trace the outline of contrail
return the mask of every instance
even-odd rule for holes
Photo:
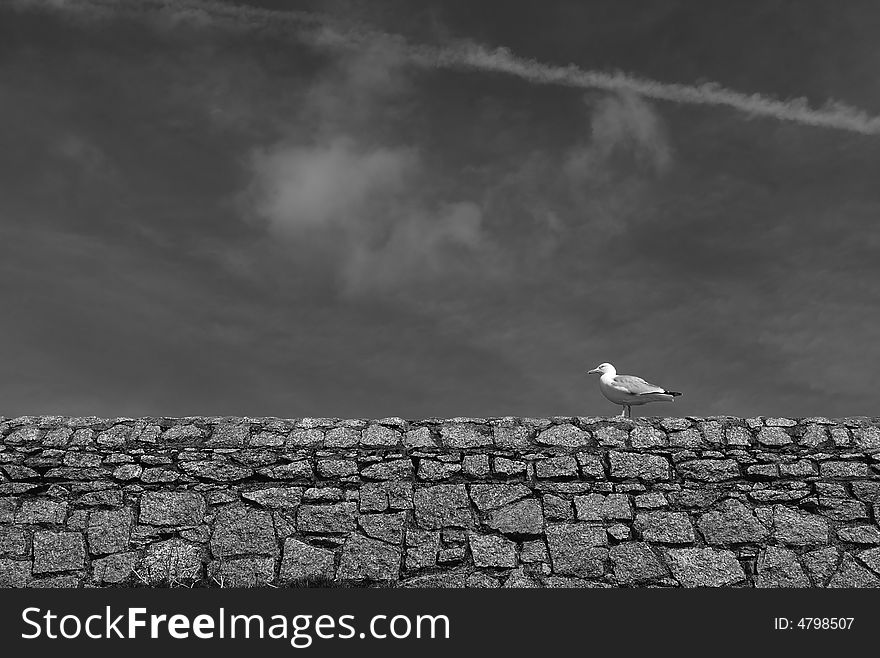
[[[464,68],[510,74],[533,83],[562,85],[576,88],[631,92],[647,98],[685,104],[726,106],[756,116],[762,116],[814,126],[832,128],[867,134],[880,134],[880,117],[870,115],[864,111],[838,102],[830,102],[820,109],[811,108],[804,98],[784,101],[756,94],[746,94],[725,88],[716,83],[707,83],[699,86],[661,82],[643,79],[624,73],[611,73],[583,70],[575,65],[555,66],[517,56],[504,48],[491,50],[477,44],[463,44],[461,48],[439,49],[434,55],[437,67]]]
[[[300,39],[319,46],[339,49],[356,48],[379,41],[396,48],[407,62],[427,68],[482,71],[512,76],[530,83],[634,93],[647,98],[683,104],[729,107],[752,116],[768,117],[810,126],[830,128],[865,134],[880,134],[880,117],[840,102],[830,101],[820,108],[811,107],[805,98],[782,100],[759,94],[749,94],[725,88],[717,83],[694,85],[661,82],[618,72],[613,73],[585,70],[573,64],[566,66],[551,65],[517,55],[505,48],[491,48],[468,41],[458,41],[442,46],[414,44],[400,36],[360,27],[351,28],[328,16],[306,12],[269,10],[246,5],[224,3],[217,0],[13,0],[13,8],[62,11],[86,19],[121,17],[132,18],[156,16],[174,21],[213,25],[235,30],[252,30]]]

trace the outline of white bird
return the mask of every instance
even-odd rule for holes
[[[681,392],[669,391],[659,386],[647,382],[639,377],[628,375],[618,375],[613,365],[609,363],[603,363],[588,372],[588,374],[601,374],[599,382],[601,392],[608,400],[624,407],[620,415],[631,417],[631,406],[660,401],[672,402],[676,396],[680,396]]]

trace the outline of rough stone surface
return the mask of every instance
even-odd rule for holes
[[[286,445],[292,447],[316,447],[322,445],[324,438],[324,432],[318,428],[310,427],[304,428],[297,428],[290,431],[285,440]]]
[[[841,528],[837,531],[837,536],[841,541],[859,544],[880,544],[880,530],[876,526],[866,525]]]
[[[443,426],[440,431],[441,443],[448,448],[472,448],[491,445],[493,441],[491,435],[473,423],[457,423]]]
[[[720,460],[718,459],[703,459],[683,463],[678,465],[678,470],[687,478],[699,481],[708,482],[716,482],[734,479],[740,476],[739,467],[736,461],[731,459]]]
[[[82,534],[77,532],[64,532],[38,531],[33,534],[33,574],[68,571],[82,569],[85,565],[86,552]]]
[[[591,437],[589,433],[569,423],[561,425],[557,425],[538,434],[536,440],[538,444],[554,446],[577,447],[590,445]]]
[[[519,484],[474,484],[470,486],[470,495],[476,507],[481,511],[491,510],[502,506],[514,501],[530,496],[532,492],[527,486]]]
[[[357,446],[361,439],[361,432],[356,429],[348,427],[336,427],[326,432],[324,439],[324,446],[327,448],[351,448]]]
[[[429,448],[436,447],[436,441],[433,434],[429,428],[423,427],[407,431],[404,438],[405,445],[411,448]]]
[[[235,587],[240,588],[264,586],[275,581],[275,559],[266,557],[245,557],[214,562],[210,566],[210,577],[222,587]]]
[[[402,440],[402,436],[399,431],[377,424],[373,424],[363,430],[360,443],[365,446],[384,447],[397,446]]]
[[[253,474],[253,469],[235,464],[219,461],[207,461],[189,462],[182,463],[181,467],[185,473],[192,476],[209,480],[220,481],[233,481],[245,479]]]
[[[148,491],[141,496],[140,506],[139,523],[161,526],[195,525],[201,523],[206,511],[206,502],[200,493],[188,491]]]
[[[530,444],[530,438],[532,431],[528,428],[518,424],[516,425],[493,425],[493,437],[494,443],[498,448],[508,449],[527,448]]]
[[[667,444],[669,440],[666,433],[652,427],[636,427],[631,431],[629,437],[631,448],[651,448],[663,446]]]
[[[858,448],[870,452],[880,450],[880,427],[874,426],[860,427],[855,433],[855,443]]]
[[[242,492],[242,497],[261,506],[273,509],[295,510],[301,502],[303,497],[303,489],[299,487],[288,487],[271,487],[252,490]]]
[[[413,483],[402,481],[389,481],[380,483],[364,483],[359,492],[360,512],[373,512],[384,511],[389,508],[394,510],[409,509],[413,508]]]
[[[576,456],[583,478],[588,479],[595,479],[604,480],[606,476],[605,466],[601,455],[581,452],[577,452]]]
[[[823,544],[828,542],[829,536],[828,521],[822,516],[780,505],[776,505],[773,510],[773,537],[786,545],[796,545]]]
[[[399,579],[401,559],[401,548],[357,534],[353,534],[346,541],[344,545],[337,575],[337,579],[350,580],[389,581]]]
[[[675,578],[680,582],[683,587],[718,587],[727,586],[745,580],[745,575],[733,552],[729,551],[710,548],[683,548],[679,549],[670,549],[667,554],[669,566]]]
[[[867,477],[869,474],[868,464],[863,462],[828,460],[820,463],[819,467],[820,473],[823,477],[832,478],[856,478]]]
[[[562,523],[547,525],[546,532],[549,551],[554,573],[565,575],[578,575],[588,577],[601,576],[604,572],[604,563],[608,555],[606,534],[603,528],[581,523]]]
[[[787,445],[793,443],[793,439],[782,427],[776,426],[763,427],[758,433],[757,440],[762,445],[775,447]]]
[[[860,564],[850,554],[845,554],[837,570],[828,583],[826,587],[833,588],[875,588],[880,587],[880,578],[875,574]]]
[[[830,577],[834,572],[840,560],[840,551],[835,547],[828,547],[815,550],[803,554],[802,561],[808,572],[815,587],[824,587]]]
[[[120,509],[98,510],[92,511],[89,515],[87,534],[89,552],[94,555],[114,553],[124,551],[129,547],[132,516],[129,508],[118,508]]]
[[[212,554],[219,558],[243,555],[268,555],[273,556],[279,553],[271,514],[267,511],[244,507],[227,507],[220,510],[214,523],[210,544]]]
[[[750,445],[752,438],[750,433],[746,428],[740,427],[729,427],[725,429],[725,440],[728,446],[746,446]]]
[[[614,573],[619,583],[625,585],[634,585],[649,582],[667,576],[668,572],[647,542],[633,542],[616,545],[609,550]]]
[[[505,534],[518,534],[533,535],[540,534],[543,528],[543,517],[540,503],[535,499],[524,499],[491,511],[487,517],[486,525]]]
[[[181,539],[171,539],[151,544],[148,548],[142,562],[142,568],[135,573],[138,577],[153,585],[164,585],[180,583],[184,584],[201,579],[204,574],[204,558],[203,549],[197,545]]]
[[[129,584],[133,582],[136,568],[139,562],[139,557],[137,551],[127,551],[92,560],[92,577],[96,584],[103,585],[103,584],[112,585]]]
[[[651,512],[641,512],[636,515],[634,526],[641,534],[645,541],[663,544],[686,544],[694,541],[694,532],[690,519],[685,512],[653,511]]]
[[[717,510],[708,512],[700,516],[698,523],[698,528],[708,543],[714,545],[753,542],[758,542],[766,538],[769,534],[767,527],[758,520],[750,508],[736,499],[729,499],[722,502]]]
[[[334,577],[335,560],[333,551],[324,548],[316,547],[294,538],[287,538],[284,544],[279,576],[281,582],[318,580],[325,579],[330,579]]]
[[[399,544],[402,540],[402,536],[406,521],[406,513],[402,512],[379,514],[362,514],[358,520],[361,529],[367,536],[381,540],[386,542]]]
[[[376,480],[391,480],[412,477],[413,466],[411,460],[407,459],[393,459],[368,466],[361,471],[361,475],[366,478]]]
[[[774,587],[810,587],[810,581],[798,560],[796,553],[789,549],[769,545],[764,551],[758,561],[756,586],[761,588]]]
[[[249,436],[250,428],[248,423],[221,423],[215,426],[210,438],[205,444],[209,446],[224,447],[234,447],[239,448],[244,447],[245,443]]]
[[[113,419],[27,416],[15,419],[0,417],[0,587],[193,586],[249,587],[324,584],[331,580],[424,587],[877,587],[880,580],[880,418],[601,418],[597,417],[404,419],[274,418],[213,417]]]
[[[317,471],[320,476],[324,478],[329,478],[346,477],[356,475],[358,471],[357,464],[354,460],[338,459],[326,459],[324,460],[319,460],[317,464]]]
[[[0,559],[0,587],[7,588],[22,588],[27,587],[31,577],[31,569],[32,563],[27,560]]]
[[[143,467],[136,464],[123,464],[115,469],[113,472],[113,477],[118,480],[127,481],[137,479],[143,472]]]
[[[558,456],[538,461],[535,465],[535,475],[539,478],[573,478],[578,476],[578,468],[576,459],[571,456]]]
[[[574,520],[575,516],[571,501],[552,494],[543,495],[543,505],[545,518],[549,521],[552,520]]]
[[[8,526],[4,527],[0,527],[0,556],[24,556],[27,552],[29,540],[29,534],[23,527]]]
[[[461,464],[455,463],[450,463],[433,460],[424,459],[419,463],[418,474],[419,478],[426,481],[441,481],[462,470]]]
[[[308,487],[302,494],[301,501],[310,503],[337,502],[344,500],[343,489],[336,487]],[[291,492],[290,497],[292,500],[297,495],[296,492]],[[293,507],[288,505],[287,509],[292,511]]]
[[[859,559],[867,565],[873,572],[880,574],[880,547],[866,550],[859,553],[858,554]]]
[[[617,427],[607,426],[601,426],[594,432],[599,446],[606,447],[625,447],[627,438],[627,432]]]
[[[630,520],[634,517],[628,495],[622,494],[589,494],[584,496],[575,496],[574,501],[578,520],[587,521]]]
[[[472,535],[468,539],[475,566],[480,567],[516,567],[516,544],[512,541],[501,536],[493,535]]]
[[[170,443],[186,443],[197,442],[202,439],[207,435],[207,431],[192,424],[181,424],[170,428],[162,433],[162,441]],[[145,437],[141,436],[142,441]]]
[[[443,563],[460,562],[465,556],[465,549],[464,545],[451,547],[440,552],[440,533],[435,531],[428,531],[409,528],[406,532],[406,552],[405,561],[407,570],[411,570],[434,567],[438,560]]]
[[[342,533],[351,531],[355,529],[357,512],[356,504],[349,502],[324,505],[303,505],[299,507],[297,515],[297,527],[301,532],[316,533]]]
[[[305,459],[301,459],[287,463],[266,467],[258,470],[259,474],[273,479],[282,480],[310,480],[313,475],[313,469],[311,463]]]
[[[57,501],[44,498],[27,498],[22,501],[17,514],[15,516],[15,522],[19,524],[33,524],[38,523],[61,524],[65,522],[68,506],[67,502],[61,501]]]
[[[484,454],[463,456],[461,467],[462,472],[471,477],[476,478],[487,476],[490,471],[490,465],[489,456]]]
[[[694,428],[688,428],[683,430],[670,433],[668,438],[670,446],[679,447],[700,447],[702,443],[702,436],[698,430]]]
[[[668,480],[671,475],[670,464],[666,458],[658,455],[648,454],[628,453],[612,451],[610,455],[610,474],[612,478],[638,478],[645,481],[657,481]]]
[[[470,502],[464,485],[456,484],[444,484],[427,487],[421,487],[415,490],[413,499],[416,523],[420,526],[427,529],[436,529],[449,526],[464,527],[470,527],[473,522],[470,507]]]

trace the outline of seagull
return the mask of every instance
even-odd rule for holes
[[[608,400],[624,407],[621,416],[631,417],[631,406],[645,404],[651,402],[661,401],[672,402],[676,396],[680,396],[681,392],[669,391],[659,386],[647,382],[639,377],[628,375],[618,375],[614,366],[609,363],[603,363],[588,372],[588,374],[601,374],[599,383],[601,392]]]

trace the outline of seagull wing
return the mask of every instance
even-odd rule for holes
[[[635,376],[627,375],[616,375],[612,383],[614,387],[626,393],[633,395],[640,395],[654,393],[666,393],[665,389],[656,385],[648,383],[643,379]]]

